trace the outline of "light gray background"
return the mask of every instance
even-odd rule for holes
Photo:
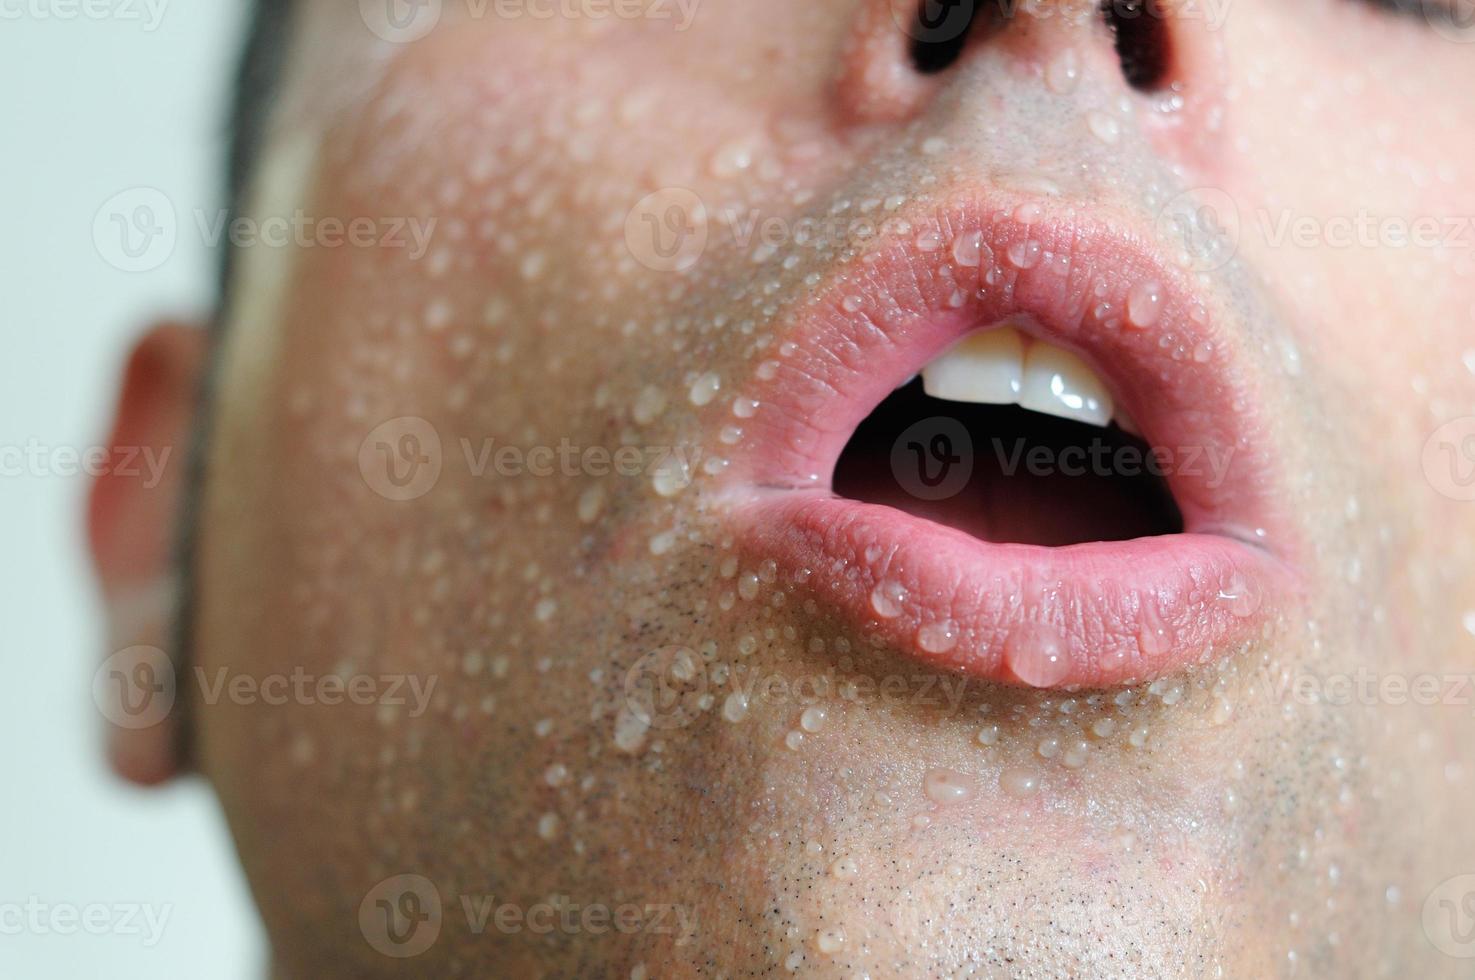
[[[210,308],[213,262],[194,217],[218,208],[227,87],[246,5],[238,0],[0,0],[0,355],[0,446],[89,447],[102,439],[130,333],[161,313],[198,314]],[[34,466],[0,472],[0,906],[0,978],[248,978],[265,972],[264,942],[215,803],[203,784],[191,781],[160,791],[129,790],[103,766],[100,718],[90,699],[90,678],[104,651],[80,529],[83,483]],[[94,218],[111,198],[136,188],[153,188],[176,209],[174,248],[146,255],[149,272],[121,272],[93,234]],[[168,917],[159,942],[150,947],[142,934],[60,935],[15,921],[15,909],[34,899],[52,908],[149,904]]]

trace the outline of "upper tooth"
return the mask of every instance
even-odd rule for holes
[[[922,376],[925,393],[940,399],[981,404],[1017,404],[1029,410],[1103,426],[1111,420],[1114,408],[1110,392],[1095,373],[1077,354],[1025,336],[1008,326],[974,333],[924,368]]]
[[[933,397],[948,400],[984,404],[1018,404],[1022,388],[1024,357],[1023,340],[1016,330],[1006,327],[972,333],[949,351],[926,366],[922,372],[924,391]]]
[[[1106,387],[1092,370],[1076,354],[1047,344],[1036,342],[1026,352],[1023,383],[1019,403],[1023,408],[1105,427],[1113,415],[1113,401]]]

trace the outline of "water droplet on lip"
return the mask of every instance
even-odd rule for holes
[[[1261,603],[1261,594],[1248,580],[1235,573],[1218,594],[1218,598],[1226,602],[1231,613],[1237,617],[1244,618],[1251,616],[1257,611]]]
[[[1127,300],[1127,323],[1142,330],[1150,327],[1158,321],[1164,304],[1164,295],[1161,285],[1155,281],[1147,280],[1136,284],[1130,291]]]
[[[918,646],[927,653],[940,654],[947,652],[955,647],[958,639],[957,629],[951,620],[928,624],[919,629],[917,639]]]
[[[873,609],[877,615],[888,619],[898,617],[902,612],[906,594],[905,588],[896,582],[881,582],[872,591],[870,600]]]
[[[1011,265],[1020,270],[1029,270],[1038,264],[1043,254],[1043,247],[1041,242],[1031,240],[1010,244],[1006,251],[1006,257]]]
[[[1003,653],[1004,664],[1021,682],[1036,688],[1046,688],[1058,685],[1068,673],[1070,666],[1067,652],[1059,635],[1054,629],[1043,624],[1026,624],[1013,630],[1005,641]]]
[[[983,248],[981,232],[975,231],[958,236],[954,241],[952,248],[952,256],[955,263],[962,267],[974,268],[979,266],[982,260]]]

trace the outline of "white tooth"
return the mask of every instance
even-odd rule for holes
[[[1009,326],[970,334],[950,350],[927,365],[922,372],[924,391],[937,399],[982,404],[1013,404],[1019,401],[1023,378],[1024,348],[1021,336]]]
[[[1129,435],[1136,437],[1141,438],[1142,434],[1140,428],[1132,417],[1128,414],[1124,408],[1117,406],[1114,415],[1114,420],[1120,429]]]
[[[1025,409],[1102,426],[1109,422],[1113,413],[1113,401],[1105,386],[1087,364],[1071,352],[1037,341],[1025,353],[1022,387],[1018,403]]]

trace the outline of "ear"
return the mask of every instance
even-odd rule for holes
[[[136,342],[126,363],[115,418],[105,455],[87,469],[93,476],[87,514],[89,544],[102,595],[107,623],[107,658],[94,677],[93,696],[108,725],[108,753],[114,769],[126,779],[144,785],[158,784],[175,775],[180,766],[181,711],[177,701],[173,628],[177,592],[176,547],[192,429],[205,358],[205,330],[173,323],[155,326]]]

